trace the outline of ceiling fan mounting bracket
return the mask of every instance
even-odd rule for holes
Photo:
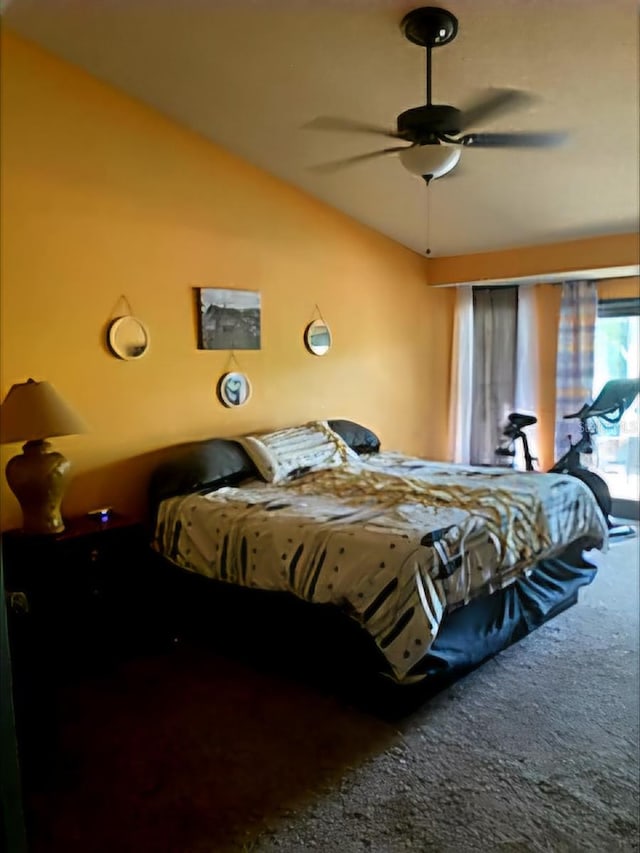
[[[428,48],[444,45],[453,40],[457,34],[458,24],[457,18],[447,10],[436,7],[421,7],[411,11],[401,20],[401,29],[406,38],[415,44]]]

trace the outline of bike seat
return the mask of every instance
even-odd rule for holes
[[[521,413],[515,412],[508,415],[508,419],[511,424],[519,429],[532,425],[537,423],[537,418],[534,416]]]

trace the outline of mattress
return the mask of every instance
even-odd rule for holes
[[[402,682],[429,651],[444,617],[475,599],[492,594],[526,575],[538,561],[559,554],[571,543],[580,541],[584,548],[606,547],[607,525],[590,491],[581,481],[566,475],[521,473],[510,470],[444,465],[392,452],[366,455],[339,467],[310,474],[274,485],[255,478],[239,485],[166,499],[158,507],[153,548],[183,569],[225,582],[266,590],[286,591],[309,602],[335,605],[361,624],[382,652],[396,681]]]

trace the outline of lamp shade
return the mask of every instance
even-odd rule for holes
[[[0,443],[40,440],[51,437],[83,433],[87,431],[86,425],[79,415],[64,401],[49,382],[30,379],[26,383],[13,384],[0,408]]]
[[[451,171],[459,161],[461,154],[461,147],[438,143],[430,143],[421,145],[412,145],[399,152],[400,161],[408,171],[418,176],[436,178],[441,177]]]

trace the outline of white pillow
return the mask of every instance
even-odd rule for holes
[[[330,429],[326,421],[314,421],[303,426],[287,428],[269,433],[254,436],[250,435],[237,438],[256,466],[262,477],[268,482],[276,483],[285,480],[300,469],[312,471],[336,467],[350,460],[358,461],[358,456],[337,433]]]

